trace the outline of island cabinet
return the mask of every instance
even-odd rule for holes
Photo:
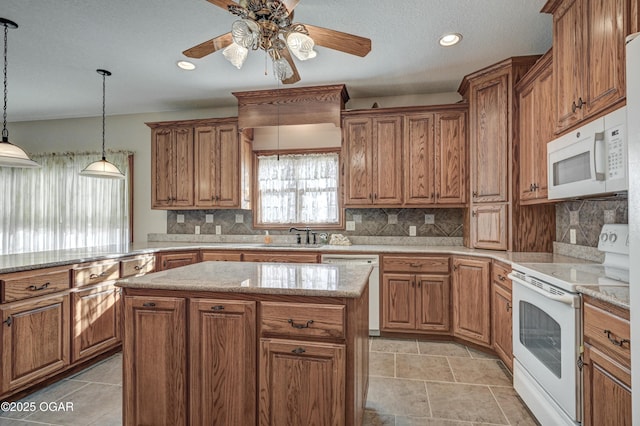
[[[491,317],[490,260],[453,256],[452,261],[452,270],[453,332],[454,336],[460,337],[471,342],[490,347],[491,343]]]
[[[319,257],[318,253],[301,252],[297,253],[272,251],[256,251],[254,252],[244,252],[242,255],[242,260],[246,262],[268,262],[291,263],[318,263]]]
[[[556,128],[557,132],[562,132],[577,125],[584,120],[592,117],[612,106],[620,104],[625,99],[625,36],[630,33],[637,30],[637,4],[634,0],[613,0],[603,1],[581,0],[549,0],[541,11],[553,14],[553,72],[555,76]]]
[[[519,115],[518,133],[516,137],[516,145],[519,156],[518,160],[519,170],[519,198],[521,204],[530,204],[544,202],[548,202],[547,161],[547,143],[554,139],[554,109],[555,105],[554,98],[552,59],[552,52],[548,51],[531,69],[516,86]]]
[[[449,334],[451,329],[449,260],[449,256],[389,255],[384,255],[382,261],[383,272],[382,277],[382,331],[419,332],[433,334]]]
[[[606,302],[585,296],[583,302],[584,352],[583,357],[584,425],[632,425],[631,365],[631,352],[629,310],[612,305]]]
[[[343,139],[342,146],[344,185],[344,207],[391,206],[402,205],[402,116],[398,115],[378,114],[344,117],[342,124]]]
[[[159,251],[156,255],[156,269],[160,271],[179,267],[199,262],[200,260],[200,253],[197,251],[191,251],[177,252],[173,251],[164,253]]]
[[[501,262],[493,261],[491,265],[491,338],[493,349],[511,372],[513,370],[512,315],[512,284],[508,276],[511,271],[511,267]]]

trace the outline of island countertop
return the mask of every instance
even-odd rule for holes
[[[360,297],[367,285],[372,267],[367,265],[302,264],[298,263],[229,262],[219,262],[211,261],[198,263],[182,267],[117,281],[116,285],[124,288],[224,292],[264,294],[317,296],[356,298]]]

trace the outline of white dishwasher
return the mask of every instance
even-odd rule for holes
[[[369,334],[372,336],[380,336],[380,323],[379,319],[380,305],[379,266],[379,255],[362,255],[356,254],[352,255],[332,254],[323,254],[321,258],[321,263],[332,264],[356,264],[371,265],[373,269],[370,276],[369,285]]]

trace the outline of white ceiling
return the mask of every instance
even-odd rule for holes
[[[237,101],[230,92],[278,87],[275,78],[264,75],[265,57],[263,50],[252,52],[241,71],[235,68],[218,52],[195,61],[198,69],[188,72],[176,68],[176,61],[183,59],[182,50],[229,31],[235,16],[203,0],[120,0],[98,1],[74,0],[2,0],[0,16],[18,23],[19,29],[9,30],[8,69],[9,86],[8,121],[14,121],[93,116],[101,115],[101,78],[94,70],[104,67],[114,74],[107,78],[107,115],[235,105]],[[294,12],[296,21],[356,34],[372,39],[372,50],[365,59],[319,47],[316,59],[297,64],[302,80],[294,86],[345,83],[351,98],[455,92],[464,75],[510,56],[543,53],[551,47],[551,16],[539,13],[546,0],[302,0]],[[441,48],[437,42],[440,35],[450,31],[461,32],[464,38],[460,46]]]

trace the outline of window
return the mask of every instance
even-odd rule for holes
[[[124,180],[98,179],[78,176],[79,172],[88,164],[98,159],[100,155],[71,153],[55,154],[34,154],[30,156],[43,167],[38,169],[0,168],[0,254],[6,254],[127,244],[130,240],[130,197],[130,152],[108,152],[108,159],[121,169],[128,178]]]
[[[291,153],[277,155],[257,153],[257,200],[256,225],[278,226],[305,225],[340,225],[341,219],[339,204],[339,154],[335,152]]]

